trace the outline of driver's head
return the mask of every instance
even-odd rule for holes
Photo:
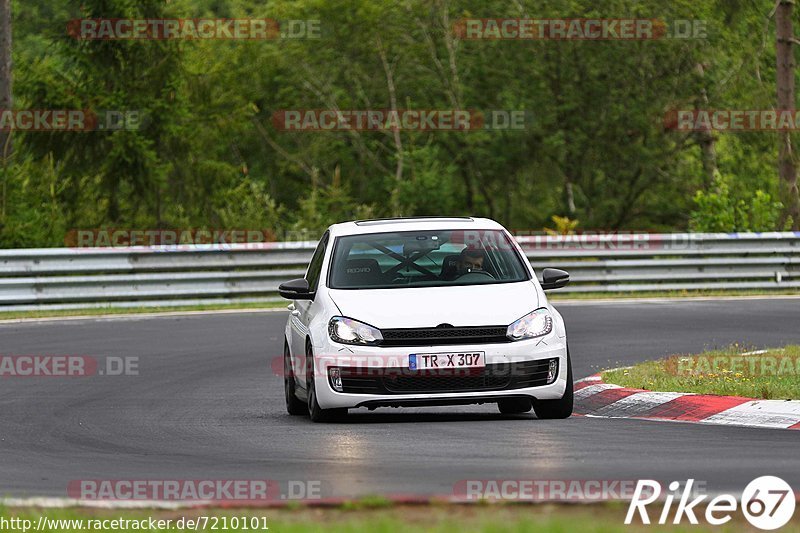
[[[484,250],[466,248],[460,252],[458,264],[459,271],[463,272],[476,271],[480,271],[484,269],[485,255]]]

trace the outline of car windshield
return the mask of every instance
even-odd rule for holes
[[[412,231],[344,236],[336,239],[328,286],[335,289],[363,289],[490,284],[525,281],[529,279],[528,273],[517,251],[504,232],[497,230],[446,230],[442,231]]]

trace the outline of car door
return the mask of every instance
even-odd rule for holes
[[[293,300],[294,308],[291,312],[292,342],[292,351],[299,387],[305,389],[306,385],[305,350],[306,337],[308,337],[309,325],[313,317],[313,311],[316,307],[313,300]],[[313,255],[306,273],[305,277],[312,292],[317,290],[322,273],[322,268],[329,237],[327,231],[320,241]]]

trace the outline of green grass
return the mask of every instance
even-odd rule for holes
[[[372,509],[389,508],[394,506],[394,503],[389,499],[379,495],[374,495],[368,496],[356,500],[345,502],[340,509],[347,510],[357,510]]]
[[[60,317],[115,315],[159,313],[207,311],[216,310],[238,310],[284,308],[288,305],[288,302],[276,301],[274,302],[257,302],[222,304],[212,304],[177,306],[149,307],[113,307],[113,306],[84,309],[62,310],[9,311],[0,313],[0,320],[27,318],[37,318]]]
[[[450,533],[477,532],[495,533],[508,532],[543,532],[568,533],[576,531],[594,533],[617,532],[636,533],[653,531],[710,532],[729,533],[753,529],[747,527],[741,513],[734,513],[732,520],[723,526],[698,525],[691,527],[688,523],[678,526],[645,526],[636,522],[629,526],[623,524],[628,504],[616,503],[583,505],[529,504],[452,505],[446,504],[419,506],[394,506],[375,508],[354,507],[333,509],[300,507],[296,509],[242,510],[132,511],[125,512],[81,509],[47,510],[42,513],[49,518],[67,520],[112,519],[116,518],[143,519],[150,517],[176,521],[182,517],[195,518],[203,516],[218,517],[265,517],[270,532],[297,533],[323,531],[327,533],[340,533],[419,531]],[[35,524],[43,511],[31,509],[9,511],[0,509],[0,517],[8,519],[13,516],[29,519]],[[56,533],[73,533],[81,530],[74,527],[41,530]],[[800,525],[796,520],[786,526],[782,531],[800,532]],[[262,529],[230,528],[226,531],[266,531]],[[651,512],[651,519],[657,520],[659,508]],[[159,531],[182,531],[173,527]],[[126,531],[121,529],[107,529],[104,531]]]
[[[603,372],[604,381],[626,387],[673,392],[689,392],[709,394],[739,396],[763,399],[800,399],[800,346],[793,345],[769,350],[765,354],[741,355],[749,350],[735,344],[727,349],[711,351],[696,355],[674,355],[662,360],[641,363],[629,368]]]
[[[794,290],[790,289],[770,291],[760,290],[743,290],[696,290],[662,291],[620,292],[602,292],[570,293],[554,290],[547,293],[549,299],[554,301],[565,300],[604,299],[627,299],[650,298],[688,298],[729,297],[758,297],[781,296],[800,296],[800,290]]]

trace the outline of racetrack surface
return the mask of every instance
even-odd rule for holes
[[[534,415],[501,416],[494,405],[393,410],[354,410],[346,423],[322,425],[285,414],[282,379],[272,373],[270,359],[281,355],[285,312],[244,313],[49,321],[0,325],[0,355],[43,354],[139,357],[139,376],[0,378],[0,497],[67,496],[67,482],[82,479],[255,479],[321,481],[323,497],[340,497],[373,494],[452,494],[454,483],[466,479],[684,480],[691,477],[704,482],[709,491],[740,490],[754,477],[776,474],[800,488],[800,432],[581,417],[560,421],[538,421]],[[739,300],[555,304],[566,318],[576,380],[601,369],[677,353],[719,347],[738,342],[757,348],[800,342],[800,299],[763,299]]]

